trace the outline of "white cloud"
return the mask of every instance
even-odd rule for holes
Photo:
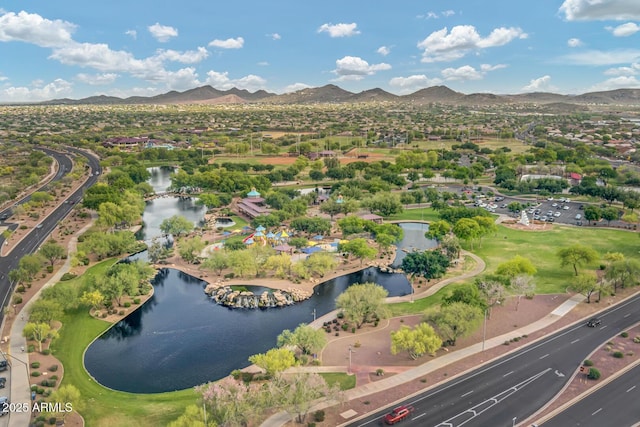
[[[103,72],[120,71],[128,72],[143,71],[145,68],[145,61],[135,59],[131,53],[123,51],[115,51],[110,49],[108,45],[104,44],[76,43],[66,47],[54,49],[49,58],[57,60],[66,65],[75,65],[85,67],[90,67]]]
[[[272,33],[274,34],[267,34],[268,37],[272,38],[272,40],[279,40],[281,39],[281,35],[277,33]]]
[[[155,56],[158,60],[162,61],[166,60],[171,61],[189,64],[197,63],[202,61],[208,57],[208,51],[203,47],[199,47],[194,51],[189,51],[181,52],[173,50],[158,50]]]
[[[612,68],[604,71],[604,75],[617,76],[631,76],[640,74],[640,63],[634,63],[628,67],[624,67]]]
[[[477,70],[474,67],[467,65],[456,68],[447,68],[442,70],[441,73],[444,78],[449,81],[462,80],[479,80],[483,78],[483,73]]]
[[[565,0],[558,11],[565,14],[565,18],[570,21],[574,21],[583,20],[587,21],[596,20],[625,20],[640,19],[640,3],[636,0]]]
[[[603,91],[626,88],[640,88],[640,80],[633,76],[620,76],[618,77],[611,78],[597,84],[588,89],[588,92],[599,91]]]
[[[442,80],[438,78],[430,78],[425,75],[412,75],[407,77],[395,77],[390,80],[389,83],[390,86],[398,89],[400,93],[410,93],[420,89],[429,87],[441,84]]]
[[[239,89],[245,89],[253,92],[260,89],[264,89],[266,86],[266,80],[261,77],[254,75],[250,75],[237,79],[230,79],[227,72],[222,73],[211,70],[207,74],[206,84],[208,84],[218,89],[227,90],[235,87]]]
[[[527,34],[523,32],[520,28],[508,28],[502,27],[494,29],[486,38],[481,37],[474,26],[468,25],[454,26],[449,33],[446,27],[432,33],[426,38],[417,44],[418,49],[423,49],[422,62],[435,62],[450,61],[461,58],[471,51],[504,45],[517,38],[522,39],[527,38]]]
[[[30,87],[10,87],[0,90],[0,99],[4,102],[16,101],[23,102],[31,102],[47,100],[65,97],[71,95],[73,86],[72,83],[62,79],[57,79],[52,82],[43,86],[36,84]]]
[[[298,83],[300,82],[286,86],[284,89],[284,93],[290,93],[298,91],[303,89],[310,88],[311,86],[304,83]]]
[[[113,73],[91,74],[81,73],[76,75],[76,79],[81,82],[87,84],[95,86],[108,85],[114,82],[117,78],[119,74]]]
[[[150,26],[149,25],[148,29],[150,33],[154,38],[160,42],[166,42],[172,38],[178,36],[178,30],[172,27],[168,26],[164,26],[158,23],[155,24]]]
[[[336,25],[325,23],[318,28],[317,32],[321,33],[325,32],[329,34],[330,37],[335,38],[344,37],[348,37],[360,34],[360,31],[357,30],[357,23],[352,23],[348,24],[344,23],[334,24]]]
[[[32,14],[22,11],[17,14],[10,12],[0,16],[0,41],[20,41],[30,43],[42,47],[57,47],[64,46],[72,42],[72,34],[76,27],[75,25],[65,21],[59,20],[53,20],[46,19],[37,14]]]
[[[376,52],[381,55],[383,56],[387,56],[391,51],[391,48],[386,46],[382,46],[378,48]]]
[[[236,38],[229,38],[225,40],[216,39],[210,42],[209,45],[210,46],[216,47],[224,49],[239,49],[243,47],[244,41],[243,37],[238,37]]]
[[[619,37],[627,37],[632,35],[639,31],[640,31],[640,26],[632,22],[627,22],[629,23],[622,24],[616,27],[606,27],[607,30],[611,31],[614,36]]]
[[[640,49],[618,49],[616,50],[607,51],[591,50],[578,53],[569,54],[563,57],[563,61],[574,65],[594,65],[599,66],[637,62],[640,58]]]
[[[576,38],[571,38],[567,41],[567,45],[572,48],[579,47],[583,45],[583,43],[580,39]]]
[[[133,38],[133,39],[137,39],[137,31],[135,30],[127,30],[126,32],[125,30],[125,35],[127,35]]]
[[[558,89],[551,84],[551,78],[549,75],[545,75],[536,79],[532,79],[529,84],[523,87],[521,91],[528,92],[554,91]]]
[[[268,66],[270,65],[269,62],[265,61],[261,61],[257,63],[257,65],[262,66]]]
[[[368,75],[372,75],[379,71],[387,70],[391,69],[391,65],[385,63],[371,64],[359,57],[346,56],[336,61],[336,69],[331,71],[340,77],[336,80],[340,81],[347,80],[360,80]]]
[[[508,68],[507,67],[507,65],[503,64],[489,65],[491,64],[481,64],[480,68],[482,72],[487,73],[485,72],[494,71],[500,69]]]
[[[447,17],[455,15],[455,11],[451,10],[444,10],[446,11],[442,11],[440,15],[436,12],[432,11],[430,11],[423,15],[417,15],[418,20],[419,19],[437,19],[441,16],[443,17]]]
[[[442,16],[447,17],[455,15],[455,11],[451,10],[446,10],[442,12]]]

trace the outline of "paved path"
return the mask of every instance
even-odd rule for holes
[[[42,290],[57,283],[64,273],[68,272],[70,268],[71,257],[69,255],[64,264],[38,292],[27,302],[16,316],[11,329],[9,350],[6,356],[11,366],[8,377],[7,386],[10,390],[9,400],[15,404],[31,404],[31,393],[30,388],[31,384],[28,365],[27,343],[25,337],[21,334],[27,322],[29,310],[32,303],[37,300]],[[0,427],[27,427],[30,423],[30,411],[25,412],[11,412],[8,416],[0,418]],[[75,252],[77,244],[77,237],[87,231],[93,224],[95,220],[95,215],[90,222],[73,236],[68,245],[68,254]]]
[[[419,366],[411,368],[385,379],[371,382],[345,392],[346,401],[362,398],[368,395],[390,389],[424,376],[436,370],[459,361],[469,356],[483,351],[483,343],[479,343],[448,353]],[[565,301],[552,312],[539,320],[503,335],[487,339],[484,344],[485,349],[500,346],[511,338],[529,335],[554,323],[585,299],[583,295],[577,294]],[[279,427],[292,419],[287,413],[281,412],[274,415],[262,423],[261,427]],[[332,367],[300,367],[296,371],[317,372],[328,372]],[[321,402],[312,409],[313,411],[331,406],[329,403]],[[346,367],[333,367],[338,372],[346,372]]]

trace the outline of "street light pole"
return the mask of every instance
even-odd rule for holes
[[[482,351],[486,350],[485,349],[486,332],[487,320],[487,310],[485,307],[484,314],[483,333],[482,347]]]
[[[512,422],[512,427],[515,427],[516,423],[516,421],[517,417],[513,417]]]
[[[314,308],[312,313],[313,317],[313,320],[315,323],[316,319],[316,309]]]

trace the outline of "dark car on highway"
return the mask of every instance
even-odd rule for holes
[[[601,319],[597,318],[592,318],[587,322],[587,326],[591,327],[595,327],[601,324]]]

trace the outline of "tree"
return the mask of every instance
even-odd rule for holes
[[[29,281],[31,281],[42,268],[43,261],[41,256],[38,254],[29,254],[22,257],[19,262],[19,268],[25,271],[27,275]]]
[[[278,347],[291,346],[295,346],[304,354],[313,354],[317,353],[326,345],[327,341],[325,333],[321,330],[317,329],[305,324],[300,324],[293,332],[287,329],[282,332],[277,338],[277,343]]]
[[[271,395],[276,406],[280,407],[291,415],[295,415],[298,423],[303,423],[309,410],[311,409],[318,399],[323,398],[330,400],[341,400],[342,394],[337,383],[333,387],[329,387],[324,379],[318,373],[295,373],[288,375],[277,375],[268,385],[269,394]]]
[[[459,258],[462,249],[458,238],[454,235],[449,234],[444,236],[440,242],[440,250],[448,257],[450,261]]]
[[[91,308],[96,309],[100,307],[104,302],[105,298],[103,294],[97,290],[88,292],[84,292],[80,298],[80,303],[86,305],[90,306]]]
[[[188,233],[192,231],[194,226],[193,223],[183,216],[179,215],[173,215],[172,217],[164,219],[159,227],[164,234],[169,235],[179,236],[184,233]]]
[[[148,248],[147,252],[148,258],[150,263],[154,264],[160,261],[165,259],[171,255],[172,249],[167,246],[156,239],[154,239],[152,243]]]
[[[589,205],[584,208],[584,218],[589,221],[594,223],[600,220],[602,216],[602,212],[600,208],[596,206],[592,205]]]
[[[518,310],[520,301],[523,295],[527,297],[532,297],[535,291],[535,285],[531,276],[526,274],[522,274],[511,278],[510,284],[512,292],[517,295],[516,311]]]
[[[487,308],[487,304],[478,287],[472,283],[466,283],[455,287],[450,294],[447,295],[442,298],[442,305],[448,305],[459,302],[478,307],[483,311]]]
[[[616,220],[619,218],[620,214],[619,210],[616,208],[611,206],[604,209],[602,209],[602,218],[606,220],[607,221],[607,225],[610,225],[611,220]]]
[[[175,420],[169,423],[167,427],[213,427],[209,422],[206,426],[204,423],[202,409],[195,405],[188,405],[185,409],[184,413],[179,417]]]
[[[425,251],[421,252],[412,252],[407,254],[402,261],[401,267],[405,273],[415,276],[422,276],[428,279],[442,277],[449,266],[450,262],[447,256],[438,251]]]
[[[497,227],[493,218],[486,216],[476,216],[472,218],[479,226],[479,231],[478,236],[480,240],[480,245],[482,237],[497,232]]]
[[[51,394],[51,402],[59,404],[55,407],[60,409],[55,413],[61,414],[63,421],[70,412],[74,411],[78,412],[84,410],[84,405],[80,391],[74,386],[69,384],[62,386]]]
[[[375,240],[378,245],[380,251],[386,253],[389,248],[396,242],[396,238],[393,236],[388,234],[380,233],[375,235]]]
[[[483,317],[483,310],[477,306],[468,304],[461,302],[454,302],[449,304],[443,305],[438,309],[429,311],[425,314],[425,320],[431,322],[448,345],[455,346],[457,339],[468,335],[474,332],[481,324]]]
[[[616,293],[618,288],[623,288],[637,284],[639,280],[640,272],[640,261],[633,259],[628,259],[624,258],[612,262],[605,270],[605,278],[611,281],[613,285],[613,292]]]
[[[56,301],[49,299],[39,298],[31,305],[29,315],[29,321],[37,323],[46,323],[48,324],[54,320],[60,320],[63,315],[63,310],[60,304]]]
[[[515,257],[498,265],[496,270],[496,274],[506,276],[511,279],[519,275],[533,275],[538,271],[530,260],[519,255],[516,255]]]
[[[254,261],[251,254],[246,250],[237,250],[235,251],[231,251],[228,256],[229,266],[233,271],[236,276],[243,277],[254,265]]]
[[[523,208],[522,204],[518,202],[514,201],[515,202],[512,202],[507,205],[507,209],[511,212],[515,213],[516,212],[520,212]]]
[[[196,391],[202,395],[204,405],[209,411],[212,421],[221,426],[236,426],[247,425],[250,421],[255,420],[264,407],[265,396],[258,386],[244,383],[236,380],[231,377],[227,377],[219,381],[212,382],[196,387]]]
[[[593,273],[581,273],[575,277],[573,281],[569,286],[570,289],[581,294],[585,295],[587,298],[587,303],[590,303],[591,296],[597,287],[597,276]]]
[[[394,355],[401,351],[407,351],[412,359],[416,359],[426,354],[435,355],[435,353],[442,345],[442,340],[428,323],[420,323],[412,329],[405,325],[401,326],[399,330],[391,332],[391,353]]]
[[[63,258],[66,254],[65,249],[60,245],[52,241],[49,241],[42,245],[39,251],[40,255],[47,259],[52,267],[53,267],[56,261]]]
[[[425,237],[429,239],[433,239],[441,241],[443,237],[451,232],[451,224],[443,219],[438,221],[434,221],[429,224],[429,230],[425,233]]]
[[[271,349],[264,353],[253,355],[248,358],[250,362],[265,370],[266,374],[270,377],[291,367],[296,365],[295,356],[291,350],[284,348],[279,348],[275,349]]]
[[[305,268],[310,274],[320,276],[318,277],[323,277],[327,272],[332,271],[337,267],[338,263],[334,254],[325,252],[316,252],[307,257],[302,263],[298,262],[297,264],[302,264]]]
[[[504,285],[498,281],[494,280],[481,280],[477,282],[477,286],[481,293],[485,298],[489,311],[488,311],[490,318],[491,314],[491,310],[493,306],[501,304],[505,300],[506,290]]]
[[[196,237],[182,239],[178,244],[178,253],[183,259],[189,263],[195,263],[200,257],[201,252],[205,247],[205,243],[200,236],[194,236]]]
[[[462,218],[456,222],[453,229],[454,234],[459,238],[466,241],[469,241],[471,245],[471,249],[473,250],[473,239],[477,238],[481,235],[481,230],[479,224],[474,220],[470,218]]]
[[[557,251],[557,255],[560,259],[562,267],[569,265],[573,267],[576,277],[578,274],[577,266],[584,264],[587,264],[595,261],[599,258],[599,254],[592,248],[580,244],[576,244],[571,246],[562,248]]]
[[[31,339],[35,340],[38,344],[39,352],[42,352],[42,344],[46,339],[55,335],[55,331],[52,331],[51,326],[47,323],[38,323],[30,322],[25,325],[23,330],[23,334],[27,339]]]
[[[203,193],[198,196],[196,203],[205,206],[209,209],[216,208],[222,206],[220,199],[217,195],[209,193]]]
[[[350,286],[341,294],[336,298],[336,307],[342,311],[347,319],[356,323],[358,330],[365,323],[371,320],[375,315],[379,318],[385,318],[388,312],[385,302],[388,292],[381,286],[374,283],[365,283],[361,284],[354,284]]]
[[[364,259],[371,259],[377,254],[377,250],[368,243],[366,239],[362,238],[357,238],[345,243],[339,245],[339,250],[345,252],[352,254],[355,258],[360,259],[360,265],[362,265]]]
[[[331,222],[333,221],[333,217],[338,214],[342,213],[343,211],[342,203],[338,203],[335,199],[331,198],[323,202],[320,206],[320,211],[326,214],[330,215]]]

